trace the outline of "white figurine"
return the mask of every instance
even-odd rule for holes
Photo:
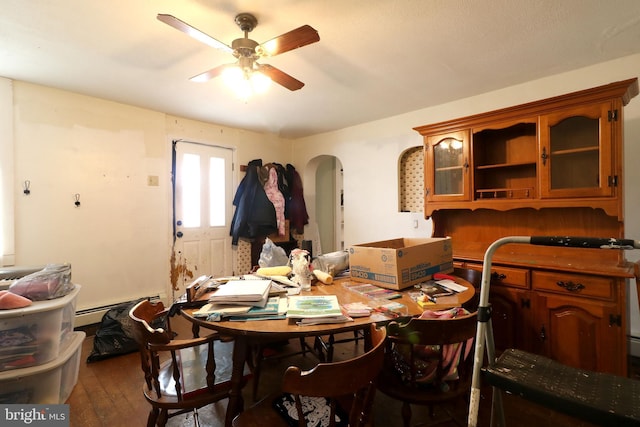
[[[310,256],[308,250],[298,249],[293,249],[290,256],[290,261],[293,274],[292,281],[301,286],[301,290],[311,290],[311,277],[312,275],[310,265]]]

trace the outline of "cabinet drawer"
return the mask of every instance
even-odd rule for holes
[[[505,286],[525,289],[529,288],[529,270],[500,266],[492,266],[491,271],[491,285],[501,285]],[[468,267],[474,269],[482,271],[482,265],[478,264],[469,264]]]
[[[614,290],[615,280],[607,278],[594,276],[564,273],[532,271],[532,277],[533,289],[541,291],[546,291],[568,295],[572,295],[590,297],[612,300],[614,296]]]

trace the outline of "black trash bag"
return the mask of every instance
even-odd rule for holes
[[[129,316],[129,312],[136,304],[143,299],[133,302],[123,303],[107,311],[103,317],[100,325],[95,335],[93,349],[87,359],[87,363],[93,362],[116,356],[130,353],[138,351],[138,345],[135,340],[133,334],[133,322]],[[166,319],[159,319],[159,324],[152,325],[153,328],[162,327],[166,323]]]

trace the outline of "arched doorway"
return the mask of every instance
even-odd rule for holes
[[[342,164],[337,157],[329,155],[323,155],[311,159],[305,169],[304,177],[307,206],[309,215],[309,234],[306,238],[313,241],[313,256],[336,251],[344,249],[343,230],[344,232],[343,214],[344,204],[343,181],[343,171]]]

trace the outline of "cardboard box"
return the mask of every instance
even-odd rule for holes
[[[452,246],[450,237],[447,238],[401,238],[383,241],[354,245],[349,250],[349,259],[351,279],[360,282],[371,283],[385,288],[400,290],[430,279],[437,272],[448,273],[453,271]]]

